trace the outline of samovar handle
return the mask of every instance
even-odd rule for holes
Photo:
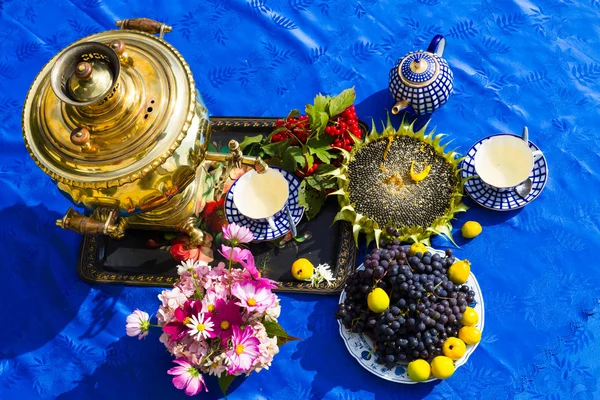
[[[133,19],[129,19],[121,20],[116,21],[116,25],[121,29],[125,29],[134,30],[140,31],[152,34],[160,33],[160,38],[164,38],[164,33],[172,32],[172,27],[154,20],[146,18],[137,18]]]

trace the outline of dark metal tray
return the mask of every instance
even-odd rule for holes
[[[279,286],[274,291],[299,292],[322,294],[335,294],[340,292],[346,278],[355,268],[357,250],[352,235],[351,226],[344,222],[331,223],[339,208],[335,199],[329,199],[319,214],[311,221],[303,219],[298,227],[299,231],[309,230],[313,236],[302,243],[289,242],[282,248],[276,247],[268,243],[251,243],[250,248],[256,259],[256,264],[263,276],[275,280]],[[129,230],[124,240],[114,240],[104,236],[86,236],[82,241],[77,270],[80,277],[85,281],[95,283],[111,283],[144,286],[171,286],[177,279],[177,263],[168,251],[158,248],[148,248],[147,241],[162,234],[153,231]],[[244,136],[262,133],[268,134],[275,125],[276,118],[212,117],[213,131],[211,142],[217,148],[225,147],[230,139],[242,141]],[[309,259],[315,266],[322,263],[329,263],[336,282],[328,286],[313,287],[310,283],[296,281],[289,271],[294,260],[303,257]]]

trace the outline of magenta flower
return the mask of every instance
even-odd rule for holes
[[[246,308],[251,312],[263,313],[275,303],[276,298],[270,290],[262,286],[257,282],[247,280],[242,283],[236,283],[232,289],[232,293],[239,301],[237,304],[242,307]]]
[[[227,355],[230,361],[228,372],[228,374],[233,374],[239,371],[245,372],[249,370],[254,362],[260,354],[259,351],[259,346],[260,342],[258,338],[254,336],[254,331],[252,327],[247,325],[244,330],[234,325],[232,332],[232,344],[233,348],[228,351]]]
[[[137,336],[140,340],[144,337],[148,335],[148,330],[150,325],[148,313],[142,311],[137,309],[126,318],[126,334],[132,337]]]
[[[251,253],[245,262],[243,259],[240,263],[245,269],[245,270],[249,272],[254,280],[262,287],[269,288],[273,288],[277,287],[276,283],[272,280],[267,278],[261,278],[260,273],[256,267],[254,258]]]
[[[232,334],[232,328],[235,326],[240,326],[242,323],[242,316],[240,312],[240,307],[232,301],[228,302],[222,299],[218,299],[216,302],[216,313],[214,316],[215,325],[214,330],[216,336],[222,339],[228,339]]]
[[[247,260],[250,255],[251,257],[251,251],[237,247],[230,247],[223,244],[219,253],[224,257],[229,260],[229,259],[234,263],[238,263],[243,260]]]
[[[208,392],[203,376],[199,373],[198,369],[191,364],[184,358],[179,358],[172,361],[179,365],[172,368],[167,371],[168,374],[174,376],[172,380],[175,387],[180,390],[185,389],[185,394],[189,396],[193,396],[201,392],[202,389]]]
[[[247,243],[251,242],[254,238],[252,232],[247,228],[233,223],[226,226],[222,226],[223,238],[229,241],[234,246],[238,244]]]
[[[190,329],[187,324],[191,323],[191,317],[200,314],[202,310],[202,305],[201,301],[195,301],[187,300],[182,307],[177,308],[174,312],[175,321],[170,322],[163,327],[163,331],[169,335],[170,335],[169,343],[182,339],[187,334]]]

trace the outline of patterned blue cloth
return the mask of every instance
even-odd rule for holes
[[[482,222],[484,233],[471,242],[461,241],[457,256],[469,258],[483,291],[486,307],[486,325],[481,345],[471,358],[451,379],[435,384],[403,386],[379,380],[361,368],[347,353],[333,318],[337,298],[302,295],[281,295],[284,328],[304,340],[284,346],[270,369],[251,376],[234,386],[230,399],[513,399],[599,399],[600,340],[598,251],[600,247],[600,137],[597,129],[600,100],[600,55],[597,25],[600,15],[599,0],[468,1],[414,0],[240,0],[234,1],[0,0],[0,206],[0,287],[3,314],[0,332],[0,399],[185,398],[172,385],[166,371],[172,364],[156,334],[143,341],[125,337],[125,318],[134,308],[156,311],[160,289],[84,284],[74,272],[80,237],[53,225],[70,205],[27,154],[21,137],[20,116],[28,87],[47,60],[67,44],[92,33],[113,28],[115,19],[145,16],[174,25],[167,39],[187,57],[212,115],[279,116],[310,101],[317,92],[336,93],[349,86],[356,86],[359,116],[366,121],[382,119],[394,103],[387,89],[389,68],[408,51],[426,48],[430,39],[439,32],[447,37],[445,56],[454,73],[454,93],[445,106],[434,114],[430,126],[449,134],[462,152],[479,139],[496,132],[518,132],[527,124],[531,139],[546,153],[551,179],[538,200],[518,212],[498,213],[474,206],[454,223],[457,228],[468,219]],[[220,397],[213,380],[205,398]],[[448,243],[437,237],[433,244],[442,248]]]

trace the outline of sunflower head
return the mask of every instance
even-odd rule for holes
[[[374,124],[370,134],[361,142],[357,143],[351,152],[343,152],[345,163],[335,172],[339,188],[331,195],[337,195],[341,209],[334,219],[347,221],[352,224],[355,241],[361,232],[366,234],[368,244],[374,240],[378,246],[382,234],[386,235],[385,228],[390,226],[390,232],[400,232],[399,240],[429,243],[430,236],[434,234],[444,234],[452,240],[450,222],[457,212],[466,211],[467,207],[461,203],[464,183],[459,174],[458,166],[461,160],[459,154],[454,151],[444,151],[449,143],[442,144],[443,134],[435,134],[433,130],[426,134],[427,126],[415,132],[414,125],[403,122],[398,129],[394,129],[388,117],[387,123],[379,133]]]

